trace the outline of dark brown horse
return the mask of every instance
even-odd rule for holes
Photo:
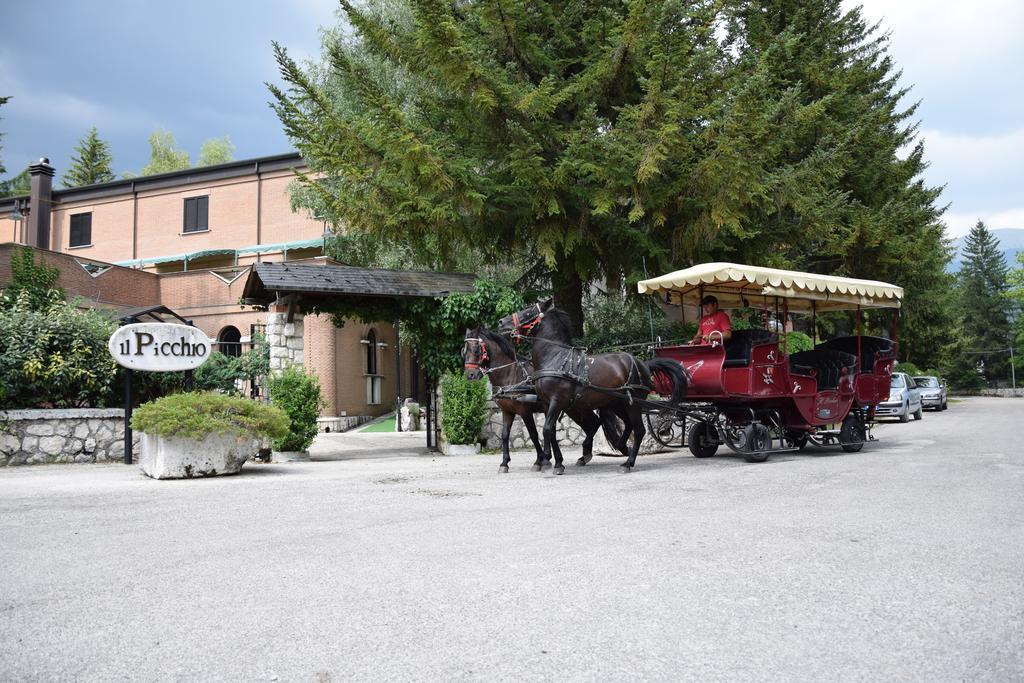
[[[512,426],[517,416],[522,418],[537,453],[533,469],[538,471],[550,465],[550,455],[545,457],[537,431],[534,414],[547,412],[540,400],[535,398],[531,401],[517,399],[535,396],[532,384],[533,365],[529,359],[520,358],[506,337],[482,327],[466,331],[462,353],[467,378],[474,380],[486,375],[491,384],[493,397],[503,416],[503,424],[501,436],[503,456],[498,472],[507,473],[510,460],[509,439]],[[629,431],[620,430],[613,411],[606,411],[598,418],[608,441],[626,456]],[[575,409],[568,410],[570,418],[582,426],[592,418]],[[590,460],[581,457],[576,464],[584,465]],[[620,417],[629,418],[623,410]]]
[[[555,437],[556,424],[561,413],[571,409],[593,414],[593,410],[608,409],[626,412],[627,433],[632,432],[633,442],[626,460],[619,468],[627,472],[633,468],[645,431],[642,418],[642,408],[635,400],[644,398],[654,389],[651,367],[627,353],[608,353],[591,356],[572,345],[571,325],[567,315],[553,306],[549,298],[503,319],[499,323],[499,331],[517,338],[527,336],[534,338],[531,354],[535,370],[533,377],[536,391],[546,409],[544,432],[544,454],[548,455],[554,451],[554,474],[563,474],[564,467]],[[678,363],[656,361],[653,369],[664,374],[672,385],[671,403],[676,404],[685,396],[687,385],[686,377]],[[591,456],[592,436],[597,427],[583,426],[588,440],[584,442],[584,458]]]

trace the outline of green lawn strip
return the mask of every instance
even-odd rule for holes
[[[370,425],[359,430],[362,432],[395,432],[395,419],[393,417]]]

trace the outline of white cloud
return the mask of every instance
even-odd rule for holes
[[[989,230],[1014,228],[1015,229],[1024,229],[1024,207],[997,212],[976,214],[970,213],[957,213],[949,212],[944,215],[944,221],[947,227],[947,235],[954,238],[967,234],[979,220],[983,220]]]
[[[847,9],[862,4],[864,16],[871,22],[882,20],[881,31],[891,31],[891,48],[900,66],[906,68],[912,83],[921,78],[950,80],[961,77],[978,77],[987,68],[996,67],[1009,61],[1020,62],[1020,35],[1024,27],[1024,4],[1018,0],[974,0],[970,2],[936,2],[928,0],[846,0]]]
[[[1000,181],[1013,174],[1024,174],[1024,128],[1000,135],[978,135],[954,134],[936,130],[922,130],[921,135],[925,144],[925,158],[931,164],[928,174],[930,178],[946,178],[953,182],[959,180],[975,182],[981,180]]]
[[[0,54],[0,91],[13,98],[5,107],[5,116],[48,121],[58,124],[64,124],[76,129],[95,125],[101,130],[151,130],[158,125],[158,119],[142,110],[113,103],[109,105],[93,100],[83,98],[71,93],[49,90],[42,84],[27,85],[15,74],[8,52],[3,50]]]

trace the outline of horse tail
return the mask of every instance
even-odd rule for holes
[[[612,447],[616,447],[622,437],[622,424],[613,412],[609,410],[598,411],[601,422],[602,429],[607,441]]]
[[[653,377],[656,374],[668,379],[672,390],[670,400],[670,404],[678,404],[685,398],[688,388],[688,381],[687,376],[679,362],[664,358],[657,358],[652,360],[644,361],[644,364]]]

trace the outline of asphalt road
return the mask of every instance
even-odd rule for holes
[[[246,466],[240,476],[188,481],[152,481],[126,465],[19,467],[0,471],[0,680],[247,680],[316,681],[357,679],[596,680],[1024,680],[1024,400],[972,399],[908,424],[884,425],[861,454],[818,451],[780,456],[758,466],[727,455],[699,461],[682,452],[643,457],[630,475],[617,472],[618,459],[598,458],[588,468],[569,467],[565,476],[529,472],[529,455],[514,456],[510,474],[497,474],[497,456],[450,458],[423,454],[419,435],[331,435],[316,444],[317,463]]]

